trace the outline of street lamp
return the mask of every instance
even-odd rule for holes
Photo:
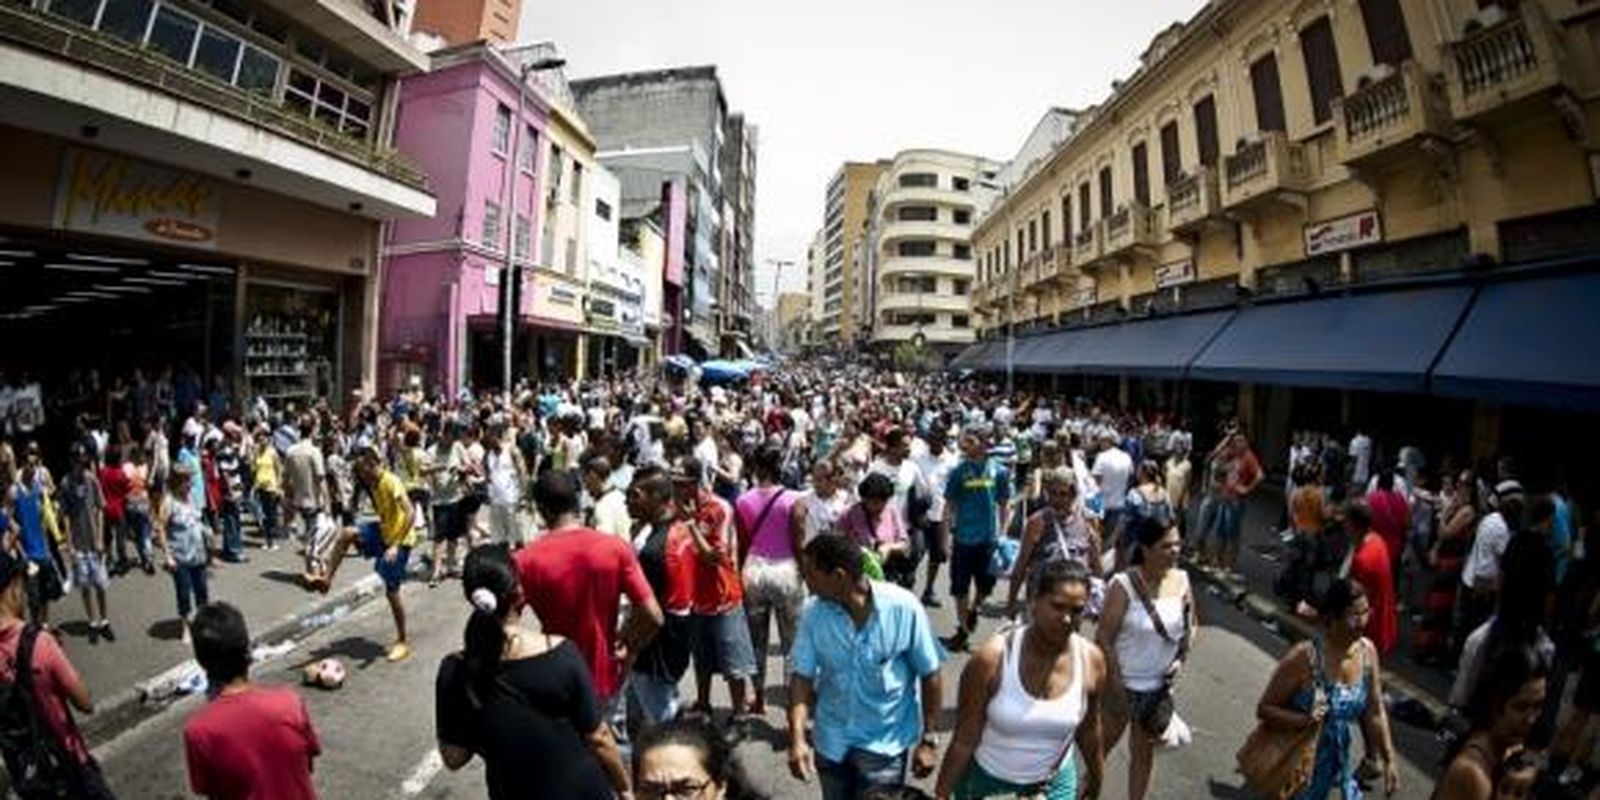
[[[506,160],[504,187],[502,191],[509,194],[506,204],[508,210],[507,241],[503,253],[501,297],[502,311],[502,367],[503,389],[509,399],[513,390],[512,362],[513,358],[515,323],[520,292],[520,265],[514,252],[517,223],[517,193],[515,189],[521,158],[523,119],[528,79],[533,73],[558,69],[566,65],[565,59],[554,57],[544,57],[520,65],[517,86],[517,108],[513,120],[511,152]],[[529,249],[533,246],[530,216]]]

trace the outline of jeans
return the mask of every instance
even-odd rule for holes
[[[630,672],[626,687],[630,714],[647,726],[659,725],[676,717],[680,707],[677,682],[643,671],[635,670]]]
[[[179,615],[185,620],[189,619],[191,612],[196,608],[206,605],[209,601],[206,567],[204,563],[197,565],[178,564],[172,573]]]
[[[243,549],[242,532],[240,515],[241,511],[239,505],[233,502],[224,502],[217,514],[219,530],[222,537],[222,555],[225,560],[236,560],[241,557]]]
[[[765,686],[771,619],[775,615],[786,677],[791,673],[789,658],[805,594],[797,563],[793,560],[771,561],[753,555],[744,567],[745,604],[752,647],[755,657],[755,675],[754,688],[758,699]]]
[[[870,786],[897,786],[905,783],[909,750],[894,756],[885,756],[858,749],[851,748],[846,754],[842,762],[832,762],[818,755],[816,759],[818,777],[823,800],[854,800]]]
[[[133,537],[140,562],[147,565],[150,561],[152,548],[152,529],[149,506],[129,505],[125,512],[124,524],[127,530]]]
[[[277,493],[258,489],[256,493],[257,518],[265,545],[271,546],[278,537],[279,515],[281,496]]]

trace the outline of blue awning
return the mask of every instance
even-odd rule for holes
[[[1095,327],[1072,332],[1076,339],[1066,354],[1071,360],[1064,371],[1091,374],[1116,374],[1160,378],[1180,378],[1188,366],[1237,312],[1226,310],[1134,321]]]
[[[1189,377],[1209,380],[1421,393],[1425,388],[1428,371],[1458,324],[1474,291],[1468,286],[1451,286],[1411,289],[1267,304],[1242,309],[1190,365]]]
[[[979,356],[983,353],[989,343],[981,341],[967,346],[950,361],[948,365],[950,369],[972,369]]]
[[[1439,394],[1496,399],[1504,402],[1600,408],[1600,331],[1600,273],[1583,273],[1485,285],[1432,373],[1432,389]]]

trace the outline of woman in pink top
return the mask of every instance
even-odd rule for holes
[[[881,473],[875,471],[862,480],[858,488],[859,501],[849,508],[837,523],[837,530],[863,548],[871,551],[880,563],[885,579],[909,589],[914,578],[915,563],[911,558],[910,541],[901,515],[891,508],[890,501],[894,494],[894,480]]]
[[[797,561],[804,537],[803,515],[795,512],[800,495],[778,484],[783,455],[778,447],[767,444],[754,453],[750,467],[757,484],[737,498],[734,515],[743,565],[744,601],[756,666],[754,699],[748,710],[753,717],[763,716],[767,650],[772,617],[776,617],[782,655],[785,659],[785,679],[789,671],[788,659],[805,594],[803,581]]]

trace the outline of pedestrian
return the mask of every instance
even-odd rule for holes
[[[89,691],[54,635],[37,625],[25,622],[27,561],[0,550],[0,686],[14,690],[13,700],[0,708],[0,722],[7,731],[38,730],[38,738],[25,737],[25,741],[7,740],[3,755],[8,770],[25,769],[33,775],[41,797],[59,797],[77,800],[112,800],[112,794],[73,717],[72,710],[91,715],[95,710]],[[13,788],[21,778],[15,771],[11,775]],[[19,673],[17,664],[25,664],[29,668]]]
[[[1088,575],[1091,589],[1087,614],[1092,617],[1098,616],[1103,587],[1100,583],[1101,553],[1100,535],[1093,522],[1086,517],[1078,500],[1077,484],[1070,469],[1064,467],[1044,472],[1043,481],[1048,504],[1030,517],[1024,527],[1018,555],[1008,581],[1007,616],[1015,618],[1022,609],[1018,602],[1019,593],[1040,570],[1052,563],[1059,561],[1081,564]]]
[[[1538,768],[1532,753],[1524,748],[1532,732],[1544,702],[1550,665],[1546,657],[1533,648],[1524,646],[1507,649],[1496,656],[1470,710],[1471,727],[1468,734],[1447,758],[1447,765],[1432,795],[1435,800],[1483,800],[1530,797]]]
[[[402,661],[410,656],[405,610],[400,591],[417,538],[413,522],[415,511],[398,476],[382,466],[378,451],[370,445],[362,445],[356,450],[353,467],[355,477],[370,496],[378,521],[341,529],[326,555],[326,571],[308,573],[304,578],[306,588],[326,594],[350,548],[356,545],[361,556],[373,560],[375,570],[383,583],[386,597],[396,630],[396,640],[387,650],[386,659],[391,662]]]
[[[1149,791],[1154,767],[1155,744],[1180,744],[1187,738],[1186,727],[1175,712],[1172,691],[1192,650],[1199,623],[1189,577],[1177,564],[1182,545],[1177,529],[1147,520],[1131,533],[1136,537],[1129,568],[1111,579],[1095,639],[1107,658],[1111,686],[1120,688],[1122,696],[1109,705],[1105,740],[1109,751],[1128,730],[1129,754],[1128,798],[1143,800]]]
[[[1299,731],[1319,724],[1312,771],[1294,797],[1298,800],[1325,800],[1335,796],[1348,800],[1359,800],[1365,795],[1357,779],[1357,764],[1351,751],[1355,725],[1360,725],[1369,750],[1375,750],[1383,762],[1381,773],[1386,793],[1392,796],[1398,788],[1397,762],[1384,702],[1380,656],[1374,643],[1364,635],[1371,606],[1361,584],[1349,579],[1335,580],[1321,602],[1322,631],[1317,638],[1294,645],[1279,662],[1258,704],[1257,715],[1262,723],[1280,730]]]
[[[943,418],[933,421],[922,435],[926,445],[924,453],[913,457],[929,495],[928,510],[923,522],[922,537],[928,565],[921,599],[925,606],[936,608],[941,605],[934,591],[940,567],[949,560],[950,548],[948,538],[941,533],[947,511],[946,490],[949,474],[959,462],[959,457],[948,447]]]
[[[766,445],[757,450],[750,465],[757,485],[742,494],[735,505],[734,514],[740,543],[745,545],[742,574],[751,645],[756,656],[750,716],[758,718],[765,714],[765,692],[770,628],[775,624],[778,630],[780,653],[783,659],[785,683],[792,670],[789,657],[805,593],[798,557],[805,543],[805,527],[798,494],[780,483],[784,452],[776,446]]]
[[[49,604],[60,599],[64,593],[61,574],[51,555],[51,538],[46,523],[46,508],[50,501],[47,486],[47,476],[39,462],[37,449],[30,448],[17,472],[16,480],[5,488],[6,496],[4,505],[9,506],[16,543],[7,543],[3,549],[15,555],[20,554],[28,563],[26,583],[28,621],[45,627],[49,625]]]
[[[535,507],[550,529],[516,554],[515,567],[521,586],[521,597],[540,619],[544,631],[569,638],[590,670],[592,686],[605,719],[622,718],[622,682],[633,656],[662,625],[662,613],[632,548],[621,538],[579,524],[577,481],[570,470],[549,470],[537,479],[534,486]],[[624,597],[631,607],[619,629],[619,608]]]
[[[819,535],[832,532],[838,520],[853,502],[852,494],[842,488],[842,470],[836,462],[830,459],[818,459],[811,466],[809,488],[796,500],[796,511],[804,532],[802,545]]]
[[[147,458],[138,445],[130,443],[122,447],[123,460],[121,468],[127,481],[128,489],[125,500],[124,521],[126,531],[133,540],[141,569],[148,574],[154,574],[154,564],[151,557],[152,535],[152,507]]]
[[[1475,695],[1495,653],[1508,648],[1527,646],[1536,649],[1549,661],[1555,657],[1556,647],[1549,635],[1546,618],[1554,590],[1552,560],[1544,542],[1529,530],[1517,534],[1502,560],[1500,575],[1508,586],[1516,586],[1516,590],[1498,594],[1494,614],[1464,638],[1455,678],[1448,699],[1453,708],[1466,710]],[[1503,510],[1508,510],[1516,503],[1506,503]]]
[[[909,589],[913,588],[916,565],[911,553],[911,543],[902,518],[892,504],[894,488],[892,479],[880,472],[869,472],[861,482],[857,491],[858,501],[845,511],[836,524],[836,530],[848,536],[864,553],[872,563],[869,572],[876,571],[881,578]]]
[[[256,446],[252,456],[253,479],[256,507],[259,513],[258,521],[265,551],[274,552],[279,548],[281,510],[283,505],[282,466],[282,457],[269,440],[270,431],[265,424],[259,424],[256,430]]]
[[[1412,657],[1422,663],[1448,664],[1459,651],[1460,643],[1452,640],[1452,627],[1462,584],[1461,575],[1478,519],[1479,502],[1476,477],[1469,471],[1463,471],[1451,482],[1441,484],[1441,502],[1435,536],[1427,553],[1429,580],[1422,602],[1422,618],[1412,634]]]
[[[908,768],[918,779],[933,773],[939,748],[931,727],[942,706],[942,654],[924,610],[912,593],[890,583],[871,581],[863,574],[861,550],[842,535],[825,534],[807,543],[803,555],[806,581],[815,598],[805,607],[796,637],[788,719],[790,772],[803,782],[818,778],[823,800],[850,800],[870,786],[903,784]]]
[[[691,576],[693,590],[692,634],[697,696],[693,711],[710,714],[710,690],[712,675],[720,675],[727,681],[734,717],[747,715],[748,682],[755,672],[755,659],[743,603],[744,589],[739,570],[736,538],[729,507],[705,487],[703,465],[693,456],[680,457],[671,474],[676,505],[675,524],[693,545],[696,565],[686,573]]]
[[[1245,435],[1236,429],[1224,436],[1210,460],[1213,510],[1210,526],[1202,525],[1202,561],[1230,575],[1237,575],[1237,560],[1246,499],[1264,479],[1264,472]]]
[[[280,800],[316,800],[312,777],[313,762],[321,753],[320,743],[302,698],[291,688],[258,686],[250,680],[251,640],[243,615],[231,605],[220,603],[202,606],[195,614],[193,624],[194,657],[206,674],[211,700],[184,723],[183,736],[191,792],[214,800],[252,800],[259,797]]]
[[[447,769],[460,770],[476,755],[486,762],[487,795],[494,800],[540,796],[593,800],[630,796],[629,780],[617,744],[601,713],[590,669],[573,641],[543,628],[538,632],[524,629],[519,619],[524,606],[523,583],[505,543],[478,546],[467,555],[461,588],[473,608],[464,635],[464,650],[445,656],[436,679],[435,708],[439,753]]]
[[[170,492],[163,502],[155,526],[157,547],[162,552],[163,568],[172,575],[178,615],[182,631],[181,638],[184,645],[191,642],[191,612],[209,604],[208,571],[211,555],[207,546],[208,530],[201,510],[193,506],[184,489],[193,478],[181,463],[173,471],[169,479]]]
[[[1033,572],[1029,585],[1030,622],[999,633],[983,645],[963,669],[954,731],[939,773],[935,798],[981,798],[997,796],[1041,796],[1049,800],[1072,800],[1099,797],[1104,765],[1099,698],[1107,676],[1105,658],[1096,644],[1076,632],[1090,601],[1090,573],[1081,563],[1058,559]],[[1082,754],[1087,778],[1079,792],[1074,756]]]
[[[676,717],[679,709],[678,685],[687,670],[691,656],[691,617],[693,605],[693,571],[700,562],[686,529],[674,524],[673,486],[664,468],[650,463],[637,469],[628,492],[629,512],[636,525],[632,540],[640,567],[663,612],[662,627],[635,653],[628,676],[628,692],[630,734],[642,727],[658,725]]]
[[[616,536],[626,541],[631,538],[632,522],[628,514],[625,485],[620,487],[613,483],[613,464],[607,456],[593,449],[582,457],[580,472],[585,492],[590,501],[586,516],[586,524],[593,529]]]
[[[467,534],[471,516],[467,509],[467,452],[461,440],[463,425],[452,416],[444,421],[434,442],[426,467],[432,502],[433,534],[429,587],[436,587],[444,577],[459,575],[458,545]]]
[[[703,718],[693,717],[667,722],[647,732],[641,740],[634,763],[635,796],[642,800],[666,800],[671,797],[696,800],[767,800],[767,796],[757,790],[733,756],[725,737]]]
[[[1135,472],[1134,485],[1128,489],[1124,507],[1124,518],[1128,524],[1139,524],[1148,518],[1165,528],[1177,524],[1174,508],[1163,484],[1161,468],[1155,461],[1147,460],[1138,464]],[[1118,567],[1125,566],[1127,554],[1130,548],[1124,540],[1118,550]]]
[[[224,424],[223,435],[214,440],[215,517],[222,541],[221,560],[230,563],[245,563],[247,560],[243,553],[242,522],[242,505],[244,497],[244,462],[240,449],[241,428],[231,421]]]
[[[128,496],[131,490],[131,481],[123,469],[120,446],[108,446],[104,460],[98,469],[96,476],[104,499],[103,518],[103,548],[108,560],[107,567],[113,575],[122,575],[130,569],[127,548],[126,508]]]
[[[305,565],[307,573],[319,571],[322,565],[318,559],[324,543],[317,541],[318,515],[331,509],[327,466],[323,453],[314,438],[316,431],[315,417],[302,414],[297,423],[298,439],[288,448],[283,460],[283,484],[286,506],[294,512],[294,519],[298,523],[305,555]]]
[[[989,567],[1001,531],[1007,529],[1011,489],[1010,472],[989,457],[986,445],[987,430],[981,425],[970,426],[961,433],[960,445],[963,460],[951,471],[945,487],[946,517],[941,535],[952,542],[950,569],[950,594],[956,600],[957,629],[945,644],[953,651],[964,651],[971,631],[976,627],[979,607],[993,590],[996,580]],[[970,593],[976,588],[975,599]]]
[[[61,488],[62,503],[68,526],[68,550],[73,568],[73,581],[80,590],[90,629],[89,638],[91,644],[102,638],[114,643],[116,637],[110,623],[107,602],[109,580],[103,531],[105,502],[94,468],[91,452],[83,448],[74,448],[75,466],[67,475]]]
[[[1125,554],[1129,547],[1124,543],[1123,530],[1124,513],[1129,491],[1133,484],[1135,465],[1128,453],[1118,447],[1118,437],[1114,431],[1105,430],[1098,438],[1099,449],[1093,460],[1090,473],[1096,482],[1102,499],[1103,531],[1106,542],[1119,552],[1117,568],[1121,569],[1125,564]]]
[[[508,544],[514,549],[522,546],[527,540],[517,517],[522,502],[523,488],[529,474],[520,451],[507,438],[507,422],[502,416],[491,417],[483,437],[484,455],[483,463],[487,484],[489,511],[489,537],[492,542]]]
[[[1353,552],[1349,560],[1349,577],[1361,585],[1370,607],[1365,634],[1377,648],[1380,655],[1386,656],[1391,653],[1398,640],[1398,614],[1395,591],[1394,576],[1391,566],[1389,546],[1373,527],[1372,511],[1363,499],[1347,501],[1342,513],[1346,532]]]
[[[1381,467],[1373,478],[1375,484],[1372,490],[1366,492],[1365,501],[1371,513],[1373,531],[1377,533],[1386,545],[1393,576],[1393,584],[1398,588],[1401,584],[1401,568],[1405,547],[1412,524],[1410,504],[1406,496],[1397,489],[1395,471],[1388,467]]]

